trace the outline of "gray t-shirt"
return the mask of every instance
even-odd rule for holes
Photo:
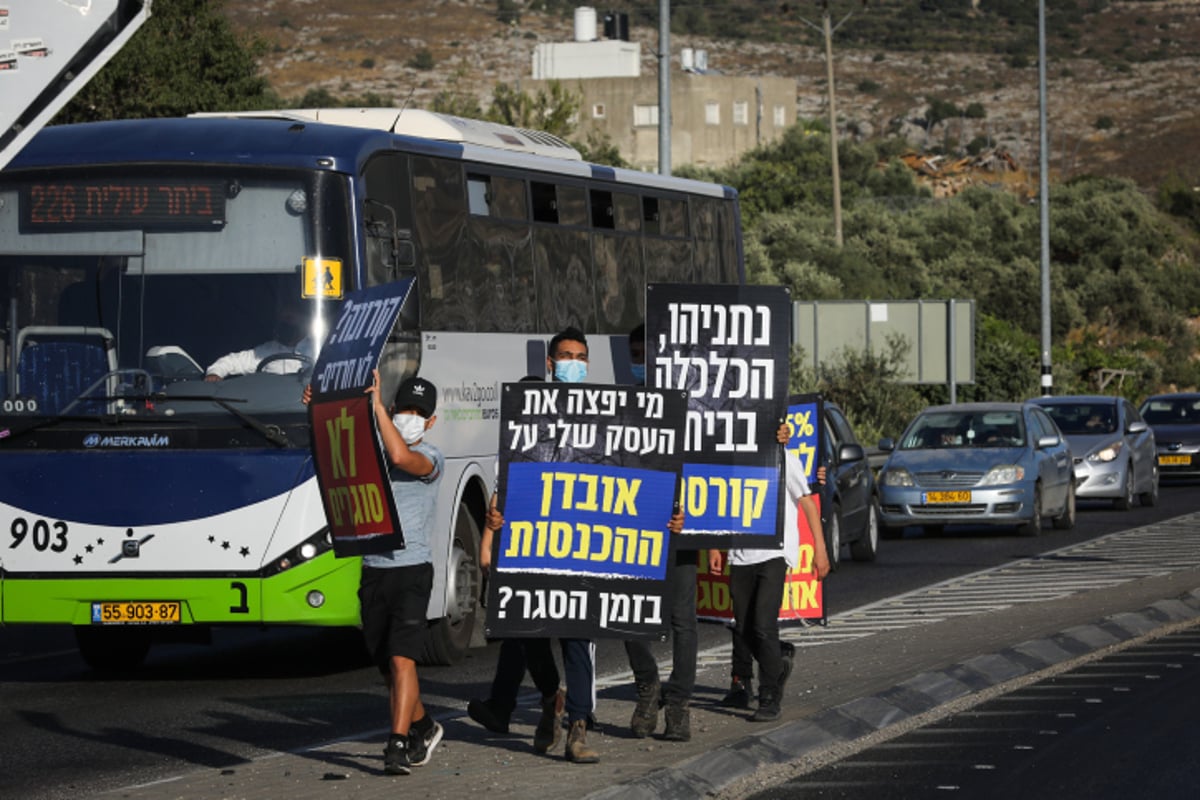
[[[435,469],[428,475],[419,478],[393,467],[389,472],[393,495],[406,545],[404,549],[364,555],[362,564],[375,568],[383,568],[418,565],[424,563],[432,563],[431,540],[436,514],[438,487],[444,469],[444,456],[436,447],[423,441],[415,445],[410,445],[410,449],[423,455],[430,460]]]

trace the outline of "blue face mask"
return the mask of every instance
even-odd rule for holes
[[[582,382],[586,378],[587,372],[587,366],[586,362],[579,360],[560,360],[554,362],[554,376],[558,381],[573,383]]]
[[[631,371],[635,381],[639,384],[645,384],[646,369],[645,364],[639,364],[633,363],[631,366]]]

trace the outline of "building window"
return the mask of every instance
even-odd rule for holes
[[[595,119],[603,119],[606,115],[606,109],[604,103],[595,103],[592,108],[592,117]]]
[[[659,109],[657,105],[645,105],[635,104],[634,109],[634,127],[658,126],[659,122]]]
[[[786,126],[786,108],[783,106],[774,106],[774,125],[778,128],[782,128]]]
[[[716,102],[707,102],[705,106],[705,121],[707,125],[721,125],[720,105]]]
[[[734,125],[743,126],[747,126],[749,121],[748,112],[748,103],[744,101],[737,101],[733,103],[732,117]]]

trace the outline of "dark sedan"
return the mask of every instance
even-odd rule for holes
[[[1141,415],[1154,432],[1160,478],[1200,478],[1200,392],[1153,395],[1146,399],[1140,408]]]
[[[876,558],[879,536],[874,477],[863,448],[856,438],[849,422],[839,407],[827,401],[824,405],[824,462],[827,466],[826,486],[822,493],[823,501],[832,512],[823,514],[826,543],[831,565],[836,569],[842,545],[848,545],[851,557],[856,561],[872,561]]]

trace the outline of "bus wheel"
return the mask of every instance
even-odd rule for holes
[[[96,672],[117,672],[133,670],[140,666],[147,655],[151,642],[150,631],[135,627],[107,628],[76,626],[75,631],[77,645],[84,661]]]
[[[470,646],[476,621],[476,611],[479,607],[480,575],[478,554],[480,537],[479,525],[465,504],[459,504],[454,540],[446,573],[446,590],[447,600],[446,615],[429,627],[425,649],[425,663],[443,665],[455,664],[465,656]]]

